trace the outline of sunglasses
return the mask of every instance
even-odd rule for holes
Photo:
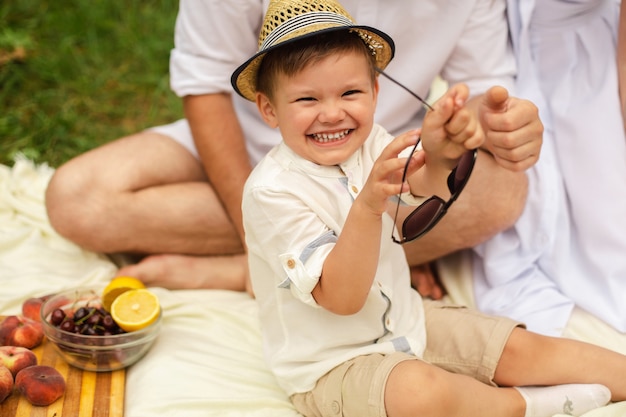
[[[449,208],[458,197],[468,181],[477,157],[477,149],[469,151],[462,155],[456,166],[449,175],[447,179],[447,185],[451,195],[447,202],[435,195],[431,196],[407,216],[402,225],[402,235],[399,240],[394,236],[395,226],[393,230],[391,238],[396,244],[403,244],[414,240],[422,236],[432,229],[443,217]],[[392,78],[381,70],[377,69],[378,72],[408,92],[426,106],[430,110],[434,110],[426,101],[399,82]],[[402,178],[402,183],[406,182],[407,171],[412,157],[421,141],[419,137],[417,142],[412,149],[404,168]],[[402,196],[398,193],[394,221],[396,225]]]

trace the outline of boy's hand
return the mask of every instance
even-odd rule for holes
[[[379,215],[386,211],[388,198],[399,193],[409,191],[409,187],[407,183],[401,183],[403,171],[408,159],[398,157],[399,153],[407,148],[416,145],[420,132],[419,130],[412,130],[397,137],[387,145],[376,161],[362,191],[357,198],[372,212]],[[416,151],[413,155],[407,173],[408,176],[424,165],[424,152],[420,151]]]
[[[480,122],[485,133],[485,142],[484,146],[494,157],[497,162],[502,166],[513,171],[523,171],[536,163],[539,157],[543,136],[543,125],[539,118],[537,107],[530,101],[508,96],[508,92],[505,88],[497,86],[489,89],[483,96],[478,108]]]
[[[468,150],[481,146],[484,140],[483,132],[474,112],[464,106],[469,96],[469,90],[465,84],[459,84],[452,87],[435,103],[433,112],[428,112],[424,120],[422,138],[424,148],[428,153],[444,160],[448,160],[454,168],[456,160]]]

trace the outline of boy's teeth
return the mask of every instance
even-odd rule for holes
[[[315,140],[322,142],[327,142],[335,140],[342,139],[346,135],[348,134],[350,130],[346,128],[346,130],[332,134],[325,133],[319,134],[315,134],[311,135],[315,138]]]

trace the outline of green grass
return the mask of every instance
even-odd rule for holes
[[[16,154],[20,153],[39,163],[45,162],[55,167],[78,154],[114,139],[154,125],[170,122],[182,116],[181,102],[169,89],[169,53],[173,45],[173,31],[178,5],[176,0],[12,0],[0,2],[0,163],[11,166]]]

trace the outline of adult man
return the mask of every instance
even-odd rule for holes
[[[58,232],[84,247],[99,252],[135,252],[149,255],[136,265],[125,267],[118,273],[138,276],[148,284],[175,288],[210,288],[245,289],[247,272],[240,207],[242,186],[252,167],[279,138],[278,132],[269,130],[260,119],[253,105],[231,95],[230,74],[243,59],[257,50],[256,39],[268,1],[247,1],[232,2],[182,1],[176,27],[175,46],[171,58],[172,89],[183,98],[186,121],[129,136],[79,156],[58,169],[49,186],[46,198],[50,221]],[[479,96],[498,83],[511,90],[515,68],[508,42],[504,2],[491,0],[410,2],[346,0],[342,3],[357,21],[384,29],[394,38],[399,56],[386,71],[418,93],[425,96],[438,73],[450,83],[465,82],[476,97],[471,104],[479,113],[487,138],[486,153],[481,154],[472,180],[444,220],[425,237],[406,247],[413,264],[422,264],[457,249],[473,246],[512,224],[522,209],[526,191],[526,178],[522,171],[538,161],[543,127],[531,102],[496,95]],[[394,134],[419,126],[423,112],[406,92],[382,79],[377,119]]]

